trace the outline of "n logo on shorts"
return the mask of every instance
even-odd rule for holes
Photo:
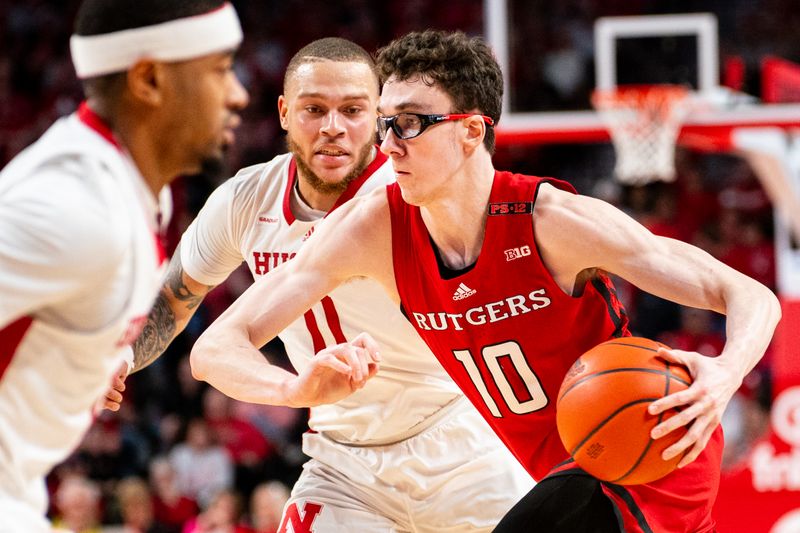
[[[314,533],[313,524],[323,507],[323,504],[308,502],[303,505],[303,512],[301,517],[296,502],[289,505],[285,512],[283,519],[277,533]],[[291,522],[291,530],[286,528]]]

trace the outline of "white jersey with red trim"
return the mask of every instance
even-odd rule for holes
[[[369,332],[381,346],[381,370],[361,390],[334,404],[311,408],[310,427],[339,442],[364,445],[395,442],[422,431],[429,417],[462,395],[379,283],[366,279],[349,281],[338,288],[280,334],[292,363],[298,371],[322,348],[351,339],[363,331]],[[209,285],[218,285],[245,260],[255,278],[292,258],[320,220],[303,221],[295,218],[290,207],[297,178],[294,161],[290,154],[283,154],[268,162],[243,169],[214,192],[182,238],[180,250],[183,268],[194,280]],[[376,158],[359,178],[353,181],[334,207],[355,196],[365,194],[394,180],[394,173],[385,155],[378,152]]]
[[[160,286],[165,258],[156,234],[160,202],[154,198],[134,164],[99,118],[84,105],[77,113],[56,122],[43,137],[12,161],[0,174],[0,531],[34,531],[41,526],[47,506],[43,477],[75,449],[92,420],[92,407],[108,388],[112,373],[122,364],[124,347],[137,337]]]

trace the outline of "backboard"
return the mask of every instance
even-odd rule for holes
[[[488,0],[484,3],[485,32],[503,70],[507,89],[504,98],[504,113],[497,130],[498,144],[577,143],[609,140],[608,131],[600,116],[592,110],[588,95],[593,88],[609,89],[622,84],[684,84],[694,91],[697,105],[686,119],[680,133],[679,143],[710,151],[730,148],[729,131],[736,126],[800,127],[800,99],[763,101],[720,85],[720,57],[717,14],[712,12],[621,16],[603,16],[585,21],[584,28],[565,27],[558,30],[570,41],[567,48],[579,55],[583,49],[584,61],[590,63],[587,69],[593,76],[585,93],[569,100],[575,108],[565,109],[560,103],[531,110],[524,105],[525,101],[537,100],[537,96],[520,97],[520,93],[541,91],[541,86],[528,83],[520,73],[534,69],[520,65],[552,61],[560,56],[564,65],[574,64],[574,60],[557,48],[558,44],[539,45],[526,29],[525,3],[520,0]],[[782,91],[764,91],[765,98],[773,98]],[[540,68],[539,78],[546,76],[548,66]],[[731,35],[724,42],[730,42],[736,35]],[[731,32],[730,23],[723,30]],[[800,82],[796,90],[800,96]]]

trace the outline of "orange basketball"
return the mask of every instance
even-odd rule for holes
[[[675,469],[682,455],[665,462],[661,457],[663,451],[682,437],[688,429],[680,428],[657,440],[651,439],[650,432],[656,425],[677,413],[675,409],[653,416],[646,409],[652,402],[664,396],[688,388],[692,379],[687,369],[655,356],[658,348],[665,345],[648,339],[635,337],[624,337],[602,343],[584,353],[571,367],[560,388],[557,404],[557,427],[565,448],[585,471],[602,480],[627,485],[646,483],[661,478]]]

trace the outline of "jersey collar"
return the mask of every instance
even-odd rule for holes
[[[122,147],[116,139],[110,127],[104,122],[102,118],[98,115],[89,107],[87,102],[83,101],[78,108],[77,113],[78,119],[101,136],[107,141],[121,151]]]
[[[371,175],[387,161],[388,157],[375,146],[376,155],[372,161],[365,169],[360,176],[351,182],[328,213],[330,213],[341,205],[355,196],[358,191]],[[283,201],[283,212],[285,220],[288,224],[292,224],[296,220],[291,211],[290,202],[292,190],[297,180],[297,167],[293,156],[288,167],[288,177],[286,184]]]

